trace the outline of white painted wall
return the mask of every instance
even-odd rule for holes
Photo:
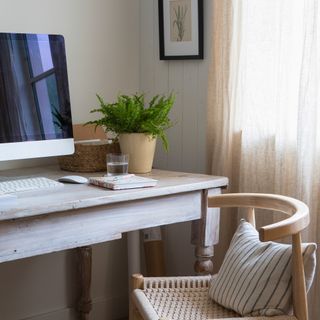
[[[93,116],[88,113],[96,105],[95,92],[99,93],[111,100],[120,92],[133,93],[139,90],[139,0],[30,0],[26,1],[16,0],[0,0],[0,32],[17,32],[56,33],[65,35],[73,119],[75,123],[81,123]],[[0,320],[30,319],[35,320],[65,320],[76,319],[72,309],[75,305],[78,291],[75,279],[77,264],[74,252],[68,251],[8,263],[0,264]],[[93,299],[93,319],[116,319],[126,315],[127,297],[127,271],[126,244],[125,239],[106,244],[94,246],[92,295]],[[22,161],[11,163],[1,163],[0,169],[16,166],[34,165],[42,161]]]
[[[157,0],[140,0],[140,13],[140,89],[150,96],[159,93],[167,93],[173,91],[176,95],[176,102],[171,113],[171,117],[176,124],[167,132],[170,144],[170,151],[166,154],[159,143],[157,147],[154,165],[158,168],[172,170],[190,172],[205,173],[207,160],[206,151],[206,123],[207,111],[206,107],[209,60],[211,45],[211,37],[210,30],[213,1],[209,0],[204,2],[204,60],[159,61],[158,19]],[[175,275],[185,275],[193,273],[194,249],[190,244],[190,222],[166,227],[166,253],[169,273]]]

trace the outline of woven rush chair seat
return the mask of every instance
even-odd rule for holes
[[[143,278],[144,284],[144,290],[136,289],[133,293],[133,300],[139,312],[145,320],[205,320],[223,319],[232,320],[238,319],[247,320],[252,320],[256,319],[263,320],[270,320],[270,317],[242,317],[235,312],[224,308],[218,304],[213,302],[208,295],[208,287],[211,276],[196,276],[192,277],[171,277]],[[271,320],[296,320],[295,316],[275,316]],[[137,277],[143,277],[140,275],[133,275]],[[133,319],[140,319],[138,317]]]

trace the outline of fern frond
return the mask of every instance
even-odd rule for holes
[[[89,121],[85,124],[93,124],[104,127],[107,131],[112,131],[117,134],[126,133],[143,133],[148,134],[154,137],[157,136],[162,140],[164,149],[168,151],[168,140],[165,131],[173,125],[169,117],[169,113],[176,99],[172,93],[167,97],[164,95],[157,95],[152,98],[149,103],[145,106],[145,95],[136,93],[136,94],[130,96],[126,95],[118,95],[117,100],[113,103],[106,103],[100,95],[96,94],[100,107],[89,111],[92,113],[98,113],[103,114],[101,118],[97,120]]]

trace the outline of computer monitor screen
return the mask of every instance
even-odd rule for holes
[[[72,130],[72,124],[69,91],[66,59],[64,39],[62,35],[34,34],[0,33],[0,160],[7,160],[42,157],[74,153],[74,148]]]

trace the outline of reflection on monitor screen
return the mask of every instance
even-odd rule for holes
[[[21,142],[58,140],[72,138],[72,126],[69,91],[65,50],[63,37],[59,35],[32,34],[0,33],[0,145]],[[67,151],[57,150],[57,154],[71,153],[72,151]],[[49,154],[38,154],[34,156],[45,156]],[[33,156],[24,156],[22,153],[21,158]]]

